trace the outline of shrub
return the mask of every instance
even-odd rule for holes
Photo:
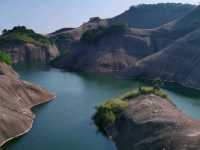
[[[93,119],[99,130],[100,131],[106,135],[106,132],[105,127],[113,126],[116,120],[118,114],[122,111],[128,107],[128,102],[120,100],[121,99],[119,99],[115,100],[117,99],[109,101],[98,107],[96,107],[96,113],[93,117]]]
[[[1,61],[9,65],[12,65],[12,59],[10,55],[11,54],[8,54],[4,52],[0,51],[0,61]]]
[[[161,89],[157,88],[156,89],[153,87],[141,87],[136,90],[131,91],[126,93],[120,97],[120,99],[128,101],[129,100],[137,97],[141,95],[154,94],[163,98],[168,98],[168,97]]]

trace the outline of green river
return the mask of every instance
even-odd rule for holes
[[[33,67],[26,68],[22,67],[17,69],[23,79],[27,80],[40,85],[52,92],[56,93],[57,97],[54,101],[37,107],[33,109],[37,117],[36,118],[32,129],[29,133],[14,141],[6,145],[5,149],[8,150],[115,150],[114,144],[99,133],[98,133],[96,128],[91,119],[91,118],[95,111],[95,106],[100,104],[114,96],[117,96],[131,89],[135,88],[140,84],[145,84],[134,81],[122,80],[115,79],[109,76],[81,74],[65,72],[56,69],[48,68],[37,69]],[[181,109],[188,115],[196,119],[200,119],[200,92],[179,87],[168,85],[164,89],[177,106]]]

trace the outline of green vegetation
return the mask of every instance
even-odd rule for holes
[[[128,27],[126,24],[114,24],[112,25],[107,27],[103,26],[101,26],[96,29],[89,30],[84,33],[81,38],[81,41],[88,44],[95,44],[99,42],[103,37],[108,36],[115,34],[123,33],[123,32],[127,31]]]
[[[106,103],[96,108],[97,110],[96,114],[93,117],[93,119],[98,128],[102,133],[106,135],[105,127],[107,127],[111,126],[115,123],[117,115],[122,111],[128,107],[128,102],[118,99],[114,99],[114,100],[106,102]]]
[[[0,51],[0,61],[1,61],[9,65],[12,65],[12,59],[10,55],[11,54],[8,54],[4,52]]]
[[[168,98],[168,97],[163,91],[159,89],[155,89],[154,87],[140,87],[136,90],[135,90],[128,92],[123,95],[108,101],[105,103],[97,107],[96,108],[96,112],[94,116],[93,115],[93,119],[99,130],[100,131],[105,135],[107,136],[105,128],[110,127],[111,127],[114,125],[117,118],[118,114],[125,110],[128,106],[128,101],[129,101],[141,95],[154,94],[163,98],[169,99]]]
[[[161,97],[164,98],[168,99],[168,97],[161,89],[152,87],[140,87],[136,90],[135,90],[128,92],[118,98],[122,99],[120,100],[129,101],[131,99],[135,98],[141,95],[144,95],[153,94]]]
[[[4,44],[12,42],[21,42],[30,43],[42,46],[48,46],[50,43],[49,39],[46,37],[36,33],[33,30],[29,29],[28,29],[24,26],[17,26],[13,28],[14,29],[8,30],[4,29],[2,32],[2,36],[0,38],[0,44]]]

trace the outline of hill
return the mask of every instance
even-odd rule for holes
[[[153,53],[154,53],[154,46],[149,36],[149,33],[150,32],[138,29],[137,30],[133,30],[129,28],[124,25],[120,25],[116,24],[117,25],[113,25],[104,27],[97,27],[99,28],[89,30],[82,34],[80,40],[76,40],[70,45],[70,49],[69,51],[52,62],[53,66],[64,69],[72,71],[95,72],[109,73],[113,72],[117,72],[134,64],[137,60],[142,58]]]
[[[200,7],[198,7],[193,11],[187,15],[171,26],[173,30],[178,32],[183,31],[192,31],[182,37],[177,39],[177,40],[160,51],[156,53],[146,57],[140,60],[132,67],[124,71],[123,75],[129,78],[140,78],[151,79],[160,78],[163,80],[175,82],[185,86],[200,89],[200,77],[199,79],[200,71],[200,63],[199,59],[200,55],[200,29],[197,23],[199,23],[200,19],[198,15],[200,12]],[[185,19],[190,19],[189,23]]]
[[[4,51],[5,52],[10,53],[13,58],[13,62],[16,63],[22,63],[27,62],[25,63],[43,62],[47,62],[52,59],[56,57],[59,53],[55,45],[46,37],[42,35],[35,33],[34,31],[23,26],[17,26],[10,30],[3,30],[2,34],[0,37],[0,51]]]
[[[137,6],[133,6],[128,10],[121,14],[108,20],[111,23],[127,23],[130,27],[139,28],[149,29],[158,27],[162,25],[175,20],[184,16],[192,10],[195,6],[193,5],[177,3],[160,3],[156,4],[142,4]]]

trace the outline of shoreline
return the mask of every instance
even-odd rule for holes
[[[34,120],[36,117],[36,116],[32,110],[33,108],[43,104],[45,104],[51,101],[55,100],[56,96],[54,93],[52,96],[52,98],[50,98],[46,100],[45,100],[42,102],[38,104],[33,105],[30,109],[34,116],[33,115],[32,121],[29,128],[28,128],[23,132],[15,136],[11,137],[10,138],[6,140],[1,143],[0,144],[0,148],[1,148],[6,144],[7,144],[13,140],[14,140],[26,134],[31,130],[33,126]]]

